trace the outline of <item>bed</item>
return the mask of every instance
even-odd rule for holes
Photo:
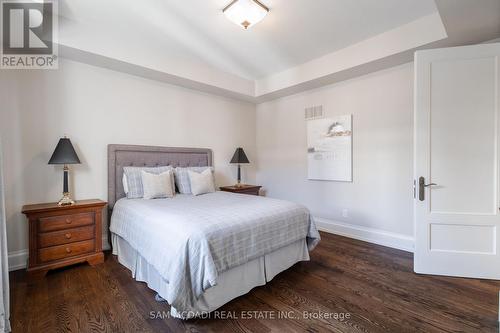
[[[208,149],[115,145],[108,145],[108,201],[111,212],[110,231],[113,253],[121,264],[128,268],[136,280],[144,282],[171,305],[171,315],[178,318],[187,319],[211,312],[233,299],[247,293],[253,288],[264,284],[299,261],[309,260],[309,252],[319,243],[320,237],[308,210],[300,205],[280,200],[218,191],[198,196],[178,194],[173,198],[149,200],[139,199],[126,199],[122,184],[123,166],[156,166],[191,167],[212,166],[212,152]]]

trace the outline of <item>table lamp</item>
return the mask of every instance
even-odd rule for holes
[[[238,164],[238,171],[237,182],[236,186],[239,187],[241,186],[241,169],[240,165],[249,163],[249,161],[243,149],[244,148],[238,147],[235,152],[230,162],[232,164]]]
[[[77,155],[69,138],[64,137],[60,139],[48,163],[50,165],[54,164],[57,165],[64,165],[63,169],[64,173],[63,178],[63,196],[58,203],[59,206],[71,205],[75,203],[70,197],[68,181],[68,173],[69,171],[68,164],[79,164],[81,163]]]

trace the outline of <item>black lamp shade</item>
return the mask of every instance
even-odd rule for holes
[[[69,138],[61,138],[58,143],[48,163],[49,164],[79,164],[81,163],[77,155]]]
[[[237,148],[230,162],[230,163],[237,164],[243,164],[250,163],[243,149],[244,148],[238,147],[240,148]]]

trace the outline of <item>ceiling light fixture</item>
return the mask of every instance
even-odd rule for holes
[[[244,28],[245,30],[259,22],[266,16],[270,9],[257,0],[234,0],[224,8],[223,12],[228,19],[238,25]]]

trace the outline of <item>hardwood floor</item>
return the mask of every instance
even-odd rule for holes
[[[143,283],[133,281],[128,270],[119,264],[109,253],[104,264],[94,267],[80,265],[52,272],[38,282],[28,282],[24,271],[11,272],[11,320],[13,332],[250,332],[419,332],[496,332],[498,328],[497,318],[499,282],[485,280],[416,275],[412,269],[412,254],[338,236],[322,233],[323,242],[311,253],[311,261],[298,264],[277,276],[266,286],[256,288],[249,293],[225,305],[218,313],[219,318],[201,319],[185,321],[167,317],[169,306],[165,303],[159,303],[154,300],[154,292]],[[304,318],[304,312],[316,316],[323,314],[323,318]],[[280,314],[296,318],[289,319],[275,318]],[[344,318],[334,318],[335,314],[345,314]],[[324,314],[331,314],[332,318],[324,318]],[[255,314],[252,310],[267,311]]]

